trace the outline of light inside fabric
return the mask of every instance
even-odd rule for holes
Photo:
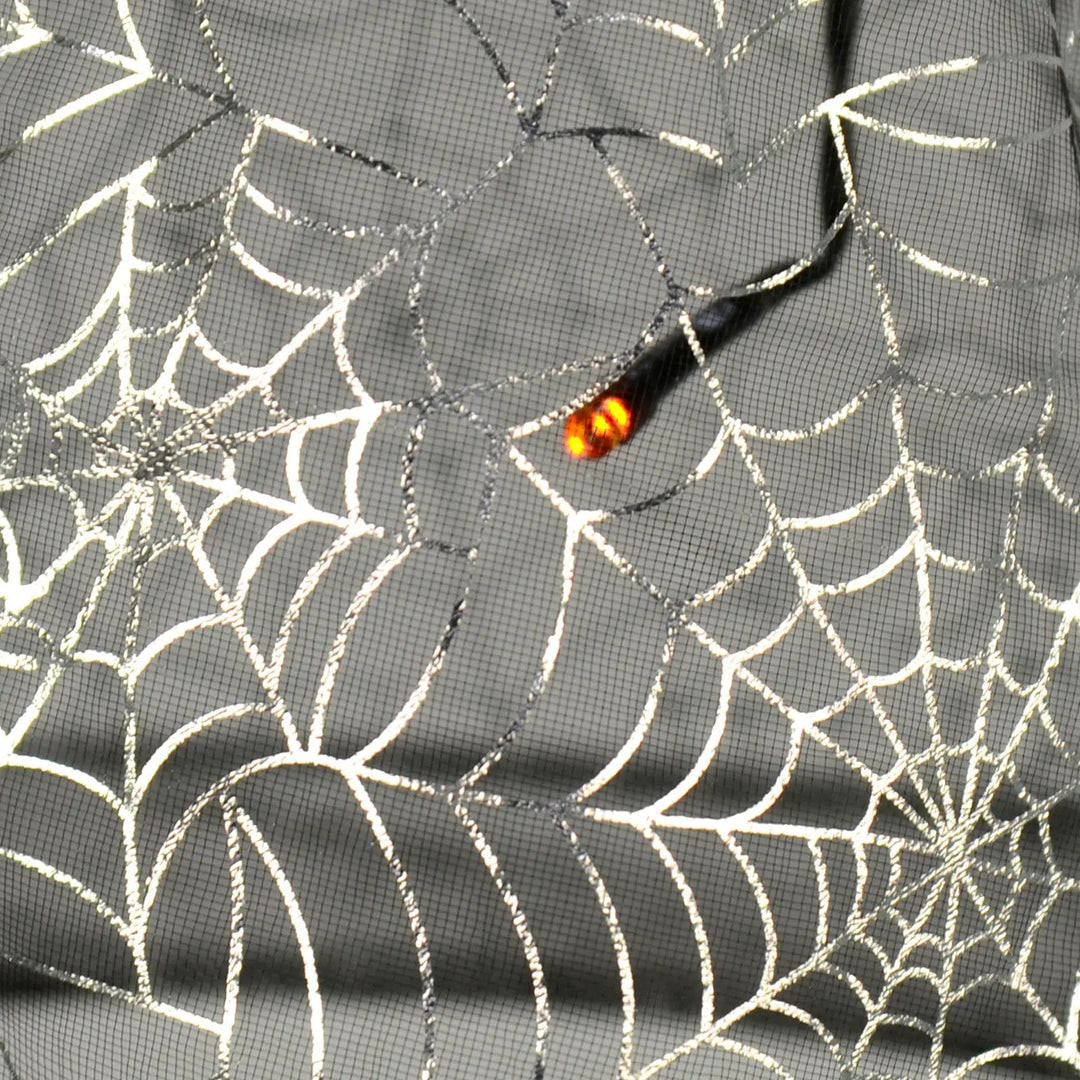
[[[631,8],[585,1],[5,0],[0,23],[0,1078],[590,1080],[1002,1080],[1080,1075],[1080,296],[1080,162],[1070,82],[1077,74],[1077,5],[1031,0],[649,0]]]

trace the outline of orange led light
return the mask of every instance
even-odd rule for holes
[[[585,405],[567,418],[564,430],[564,444],[568,453],[575,458],[595,459],[604,456],[631,436],[635,427],[632,410],[624,399],[616,395],[606,395]]]

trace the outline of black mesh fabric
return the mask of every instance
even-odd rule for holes
[[[1080,337],[1076,5],[1020,0],[579,0],[2,0],[0,34],[0,1080],[841,1080],[984,1080],[1080,1076]]]

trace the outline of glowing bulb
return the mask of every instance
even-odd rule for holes
[[[564,444],[569,455],[575,458],[595,459],[604,456],[631,436],[635,427],[634,415],[630,407],[624,399],[614,394],[608,394],[588,403],[567,418],[564,430]]]

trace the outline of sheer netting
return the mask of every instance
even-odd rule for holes
[[[1,0],[0,64],[0,1078],[697,1080],[977,1080],[1080,1075],[1080,191],[1073,97],[1080,5],[1033,0],[553,0]]]

